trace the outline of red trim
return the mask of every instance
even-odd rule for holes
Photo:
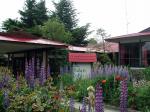
[[[15,42],[22,43],[37,44],[46,45],[59,46],[63,46],[67,47],[68,45],[65,44],[60,42],[52,41],[48,39],[40,38],[36,37],[38,38],[32,38],[32,35],[30,39],[28,35],[27,37],[23,35],[15,35],[17,36],[13,35],[1,35],[0,33],[0,41]]]
[[[90,62],[96,62],[97,60],[96,54],[94,53],[69,53],[69,62],[87,62],[85,63]]]

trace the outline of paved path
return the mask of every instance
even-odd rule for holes
[[[104,111],[105,112],[119,112],[119,110],[112,109],[110,108],[106,108],[105,106]],[[80,108],[78,107],[82,108],[82,104],[81,103],[77,103],[76,101],[75,106],[75,108],[78,109]]]

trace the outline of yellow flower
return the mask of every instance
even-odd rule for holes
[[[87,89],[87,91],[93,91],[94,93],[95,90],[93,86],[89,86]]]

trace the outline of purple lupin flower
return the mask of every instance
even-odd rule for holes
[[[127,84],[127,80],[123,80],[122,82],[121,80],[121,90],[120,103],[120,112],[127,112],[127,91],[128,93]]]
[[[91,105],[89,100],[88,105],[88,112],[91,112]]]
[[[72,96],[70,99],[69,108],[70,112],[75,112],[74,104],[74,100]]]
[[[4,88],[3,87],[3,82],[1,80],[0,85],[0,89]]]
[[[47,77],[50,76],[50,67],[48,63],[47,70]]]
[[[86,112],[86,108],[85,97],[83,99],[82,105],[81,112]]]
[[[38,79],[40,75],[40,61],[38,57],[37,59],[36,67],[37,71],[36,70],[37,74]]]
[[[104,108],[103,99],[103,93],[102,86],[101,88],[99,84],[96,85],[96,89],[95,102],[95,112],[104,112]]]
[[[44,63],[42,63],[40,74],[40,76],[39,81],[41,86],[44,85],[44,84],[46,80],[46,76]]]
[[[9,85],[9,79],[10,79],[9,75],[5,74],[6,75],[2,76],[2,87],[8,87]]]
[[[28,76],[29,74],[27,81],[28,83],[30,88],[34,88],[35,84],[34,86],[34,59],[32,58],[33,59],[29,61],[29,65],[28,68],[29,66],[28,71]]]
[[[25,60],[25,79],[28,80],[28,70],[29,66],[28,68],[28,62],[26,58]]]
[[[35,74],[35,66],[33,65],[35,65],[34,61],[35,63],[34,58],[32,58],[31,63],[31,69],[30,82],[30,87],[33,88],[34,88],[35,84],[34,82],[35,82],[34,78]]]
[[[4,108],[7,109],[9,105],[9,97],[7,92],[5,91],[4,90],[3,97],[4,97],[3,104]]]

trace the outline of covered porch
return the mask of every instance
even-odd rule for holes
[[[0,33],[0,54],[4,54],[7,55],[7,61],[6,65],[13,70],[13,74],[16,76],[22,74],[24,75],[25,73],[25,64],[27,60],[28,64],[31,60],[34,61],[35,71],[35,75],[38,74],[41,65],[44,65],[45,67],[45,71],[50,70],[50,66],[54,65],[59,67],[61,65],[55,65],[58,64],[54,62],[53,59],[55,57],[53,51],[58,50],[64,50],[68,47],[66,44],[38,37],[29,34],[21,33]],[[59,58],[63,58],[65,57],[61,57],[61,53]],[[59,73],[59,69],[54,71],[58,71]],[[50,75],[46,72],[47,74],[45,75]],[[34,76],[37,77],[39,76]]]
[[[150,65],[150,31],[148,30],[144,30],[138,33],[136,33],[125,35],[119,36],[106,39],[106,41],[110,42],[119,43],[119,56],[118,60],[120,65],[124,65],[132,67],[146,67]]]

